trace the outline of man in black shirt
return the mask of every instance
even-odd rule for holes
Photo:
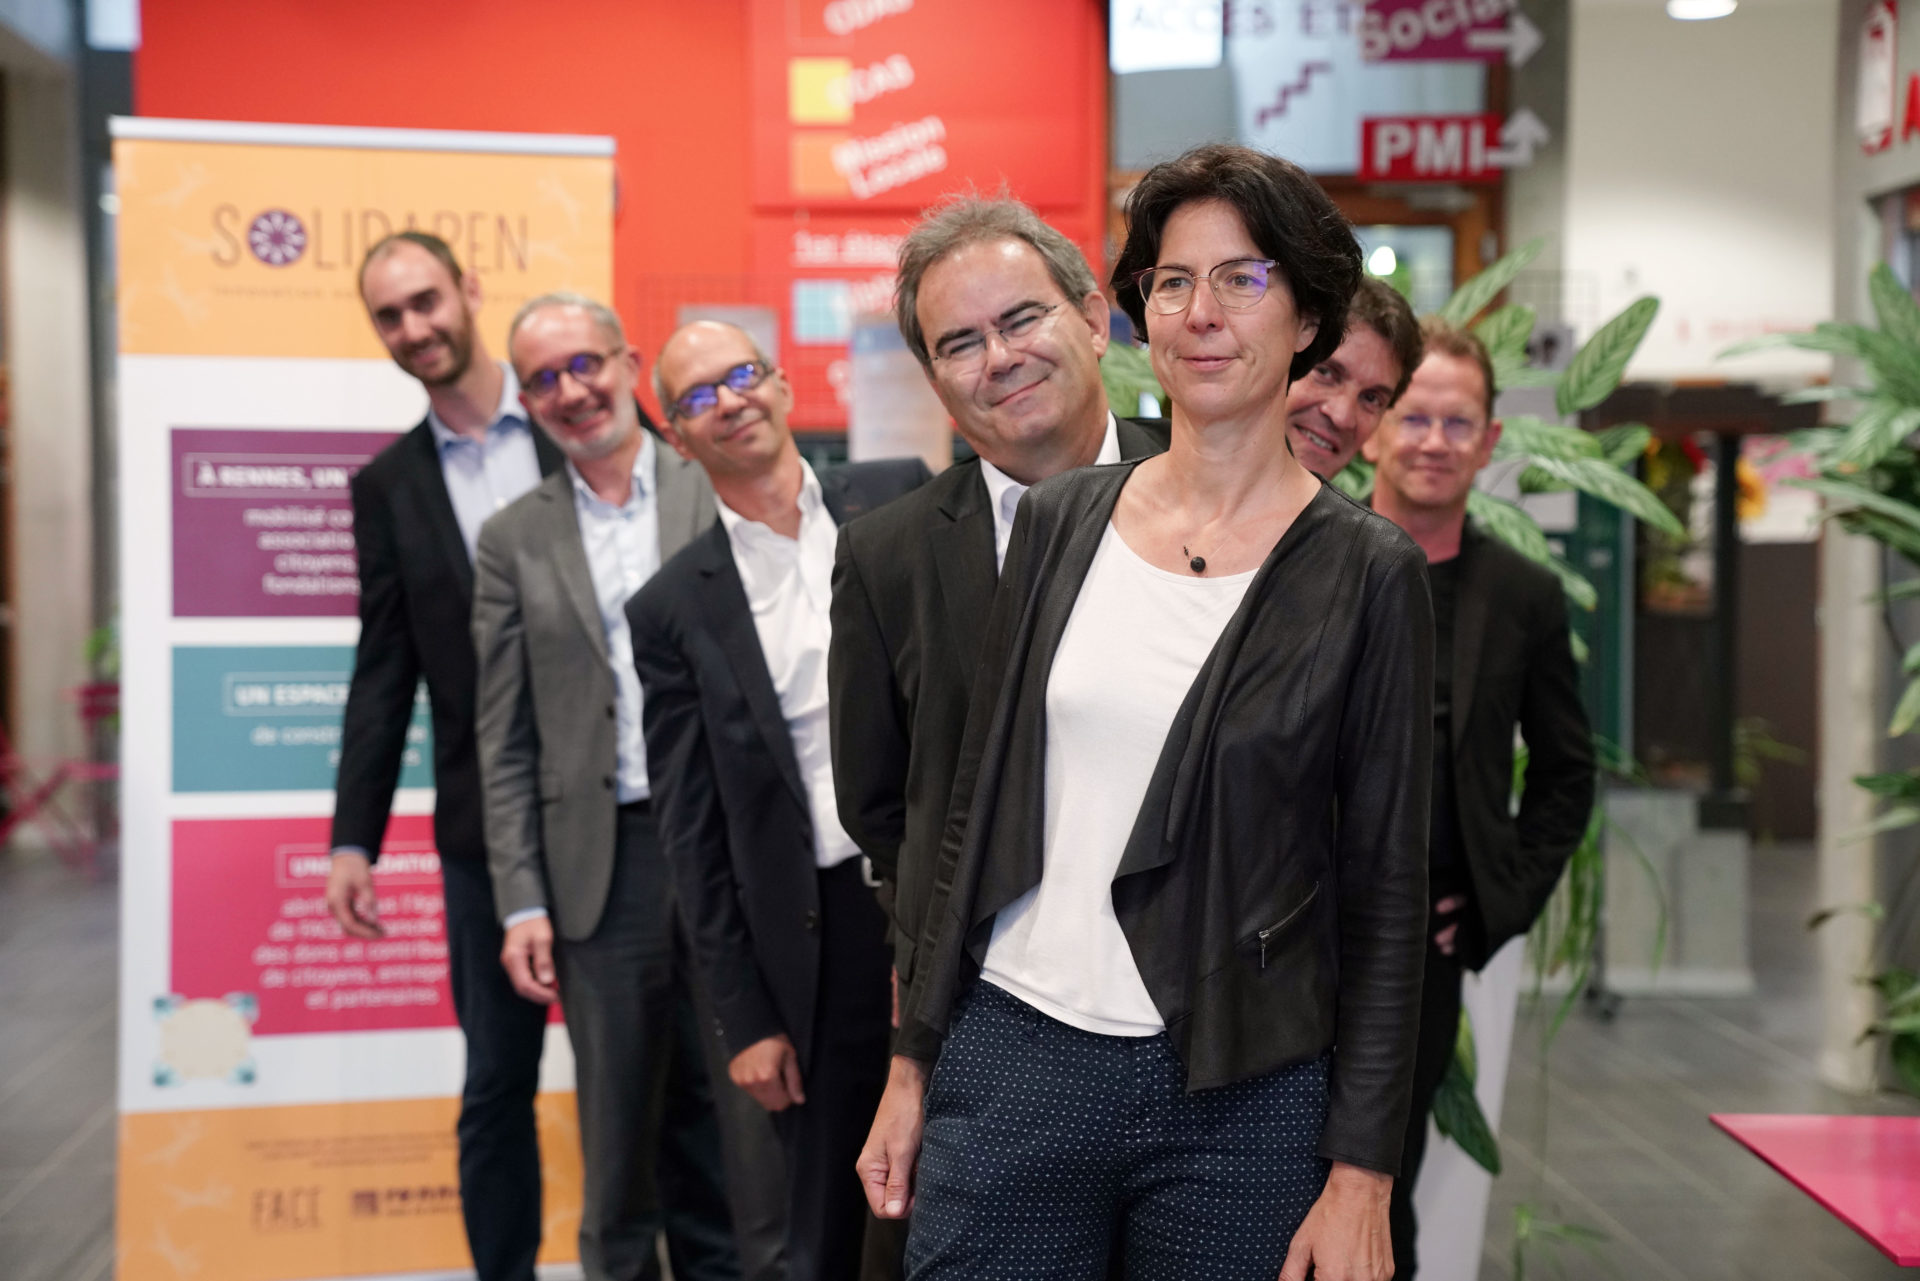
[[[1492,415],[1492,372],[1486,350],[1470,333],[1430,320],[1424,324],[1425,354],[1403,395],[1364,448],[1376,468],[1373,507],[1406,530],[1427,554],[1436,625],[1435,718],[1429,861],[1430,927],[1412,1111],[1390,1215],[1397,1281],[1415,1276],[1414,1180],[1426,1147],[1428,1112],[1453,1056],[1460,1014],[1462,970],[1479,970],[1506,941],[1530,929],[1586,828],[1594,800],[1594,766],[1588,722],[1579,697],[1564,600],[1555,576],[1469,525],[1465,508],[1475,477],[1490,459],[1501,428]],[[1515,726],[1530,753],[1519,811],[1510,808]]]

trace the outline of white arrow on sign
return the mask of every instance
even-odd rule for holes
[[[1512,66],[1523,66],[1544,43],[1541,33],[1523,13],[1516,9],[1512,14],[1505,29],[1486,29],[1469,31],[1464,39],[1468,47],[1477,50],[1507,49],[1507,62]]]
[[[1488,167],[1508,169],[1525,166],[1531,163],[1535,150],[1549,141],[1551,135],[1544,123],[1527,108],[1522,107],[1511,115],[1503,125],[1500,132],[1501,146],[1487,151],[1485,158]]]

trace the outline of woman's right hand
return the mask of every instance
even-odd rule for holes
[[[910,1212],[912,1200],[912,1178],[924,1127],[923,1107],[928,1070],[924,1063],[900,1055],[892,1058],[888,1081],[868,1138],[855,1164],[874,1216],[884,1219],[904,1219]]]

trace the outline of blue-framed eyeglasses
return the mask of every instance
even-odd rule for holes
[[[758,386],[774,371],[772,367],[757,361],[746,361],[729,368],[717,381],[699,384],[686,389],[666,407],[670,418],[693,418],[712,410],[717,405],[719,389],[723,386],[737,394],[744,393]]]
[[[597,378],[607,361],[623,353],[626,348],[615,348],[604,352],[579,352],[557,365],[533,371],[522,380],[522,389],[536,399],[547,399],[558,390],[562,374],[570,375],[579,383],[586,384]]]

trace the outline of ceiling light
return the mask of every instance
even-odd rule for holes
[[[1383,244],[1377,247],[1367,259],[1366,266],[1369,273],[1375,276],[1383,277],[1392,275],[1398,266],[1397,256],[1392,246]]]
[[[1734,12],[1737,6],[1737,0],[1666,0],[1666,11],[1671,18],[1684,21],[1697,21],[1721,18]]]

